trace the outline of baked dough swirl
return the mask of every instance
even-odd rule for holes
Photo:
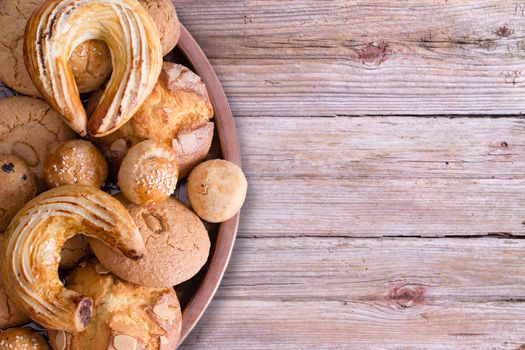
[[[120,202],[104,192],[93,187],[77,185],[69,185],[55,188],[38,196],[23,207],[9,225],[2,247],[2,259],[1,270],[8,295],[17,301],[22,309],[35,321],[50,329],[79,332],[85,329],[91,318],[93,303],[92,299],[65,288],[59,279],[58,270],[61,248],[68,239],[80,233],[99,239],[131,258],[138,259],[142,257],[145,251],[144,242],[132,218]]]
[[[27,23],[24,44],[24,57],[27,69],[37,89],[48,103],[63,116],[72,129],[84,136],[89,132],[92,136],[99,137],[112,133],[129,120],[135,113],[153,89],[162,68],[162,50],[158,32],[153,20],[137,0],[43,0],[35,10]],[[76,46],[88,40],[100,40],[106,43],[111,53],[113,66],[113,73],[100,103],[89,119],[80,99],[73,73],[68,64],[68,60]]]

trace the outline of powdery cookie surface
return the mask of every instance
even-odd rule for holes
[[[71,184],[78,184],[91,186],[99,188],[103,185],[108,175],[107,163],[102,155],[92,143],[84,140],[68,140],[52,146],[46,157],[44,164],[44,177],[46,182],[49,187],[54,187]]]
[[[146,288],[122,281],[107,271],[95,259],[76,268],[67,279],[67,287],[93,299],[94,303],[94,316],[87,328],[84,332],[72,334],[54,331],[49,332],[51,346],[56,350],[75,350],[98,349],[125,350],[169,350],[174,349],[180,337],[182,317],[179,302],[174,290],[170,288]]]
[[[76,138],[77,136],[66,124],[62,119],[62,117],[43,101],[35,98],[19,96],[0,99],[0,153],[14,154],[23,159],[33,171],[36,177],[39,190],[46,188],[43,173],[43,164],[50,146],[57,142]]]
[[[210,121],[213,117],[214,111],[205,85],[200,77],[184,66],[168,62],[164,62],[158,82],[150,95],[142,106],[132,119],[116,132],[100,139],[94,140],[107,158],[110,166],[117,169],[130,147],[146,139],[160,141],[171,147],[178,147],[178,158],[179,178],[185,177],[192,166],[204,160],[211,146],[213,135],[213,125]],[[90,100],[87,109],[90,114],[99,103],[102,91],[97,91]]]
[[[35,177],[32,171],[22,159],[16,156],[8,154],[0,154],[0,232],[4,232],[11,220],[22,207],[35,196],[37,190]]]
[[[23,55],[24,33],[26,22],[39,1],[35,0],[0,0],[0,23],[2,23],[2,34],[0,38],[0,80],[15,90],[25,95],[40,96],[30,78],[25,66]],[[70,63],[72,69],[79,78],[77,82],[80,92],[86,92],[93,91],[101,86],[111,74],[111,64],[109,52],[99,43],[90,41],[78,46],[73,54]]]
[[[188,177],[188,197],[192,207],[199,216],[208,222],[217,223],[225,221],[233,217],[241,208],[246,197],[247,187],[247,181],[240,167],[225,160],[217,159],[204,162],[195,167]]]
[[[147,286],[162,287],[178,285],[194,276],[207,261],[210,248],[210,242],[208,234],[201,220],[188,208],[178,200],[171,198],[161,204],[145,206],[138,206],[124,200],[122,196],[117,196],[128,210],[136,223],[145,242],[147,254],[140,260],[134,261],[123,256],[97,240],[89,240],[94,252],[104,266],[120,277],[131,282]]]
[[[46,350],[50,349],[47,342],[42,336],[35,332],[24,328],[12,328],[4,331],[0,331],[0,349],[19,350]]]
[[[138,0],[147,11],[153,19],[159,32],[163,54],[164,55],[168,54],[177,44],[180,37],[180,23],[178,19],[175,7],[171,0]]]

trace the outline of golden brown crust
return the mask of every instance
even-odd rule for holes
[[[136,0],[64,0],[59,2],[52,0],[43,0],[36,8],[27,22],[24,44],[24,59],[30,75],[37,89],[48,103],[61,114],[69,125],[83,137],[88,133],[98,138],[111,133],[127,122],[140,107],[155,85],[162,66],[162,53],[158,32],[153,21],[146,11]],[[113,73],[100,103],[88,121],[86,112],[78,95],[78,89],[67,61],[73,51],[75,42],[82,42],[86,39],[96,39],[105,42],[112,54]]]
[[[178,19],[175,7],[171,0],[138,0],[147,11],[154,21],[159,32],[160,40],[162,48],[163,56],[167,55],[177,44],[180,37],[180,23]]]
[[[217,223],[225,221],[231,218],[239,211],[243,204],[246,197],[247,187],[247,181],[240,167],[232,163],[225,160],[215,159],[217,160],[210,160],[200,164],[192,170],[188,178],[188,196],[192,207],[199,216],[208,222]]]
[[[152,287],[165,287],[177,285],[193,277],[207,261],[210,248],[210,242],[208,233],[200,219],[188,208],[178,200],[171,198],[159,205],[139,206],[131,203],[120,196],[116,197],[123,202],[138,227],[146,245],[146,253],[141,261],[133,261],[115,252],[105,245],[95,240],[90,241],[94,252],[104,266],[117,275],[124,279],[137,284]]]
[[[0,232],[4,232],[8,225],[17,212],[21,208],[36,195],[37,188],[35,176],[32,171],[22,159],[16,156],[7,154],[0,154]]]
[[[44,175],[46,183],[50,188],[70,184],[77,184],[91,186],[99,188],[103,185],[108,175],[108,171],[107,164],[103,156],[93,144],[84,140],[72,140],[55,144],[47,155],[44,164]]]
[[[28,329],[22,328],[12,328],[0,332],[0,349],[19,350],[48,350],[50,349],[44,337],[37,333]]]
[[[29,97],[16,96],[3,99],[0,99],[0,153],[14,154],[23,159],[35,173],[39,191],[47,188],[44,180],[43,171],[43,164],[49,148],[55,143],[76,138],[77,136],[54,110],[42,100]]]
[[[146,140],[132,147],[126,155],[119,170],[118,179],[118,185],[126,198],[136,204],[142,204],[159,203],[167,199],[176,189],[178,171],[177,170],[176,154],[171,148],[157,141],[150,140]]]
[[[61,250],[66,240],[79,233],[102,240],[131,258],[139,258],[143,256],[145,247],[138,229],[122,204],[104,192],[93,187],[77,185],[69,185],[55,188],[38,196],[23,207],[9,225],[2,246],[2,261],[1,270],[7,292],[31,318],[49,329],[60,329],[76,332],[83,331],[91,317],[92,300],[70,290],[65,289],[58,277],[58,267]]]
[[[163,142],[168,146],[173,147],[173,141],[183,134],[194,133],[198,134],[198,150],[193,149],[191,154],[179,155],[179,177],[185,176],[190,169],[187,165],[192,165],[203,159],[201,154],[207,154],[210,148],[213,135],[212,129],[214,125],[209,122],[213,117],[213,108],[206,87],[200,78],[184,66],[164,61],[162,72],[156,85],[151,94],[133,118],[121,128],[111,135],[95,140],[97,145],[106,157],[111,168],[118,168],[129,147],[147,139]],[[88,104],[88,112],[95,109],[100,100],[101,92],[94,92]]]
[[[111,54],[107,46],[104,42],[97,40],[91,40],[80,44],[75,48],[69,60],[69,63],[80,93],[87,93],[99,89],[109,78],[112,72]]]
[[[84,332],[73,334],[50,331],[50,342],[54,350],[83,350],[87,349],[138,350],[170,350],[175,348],[180,336],[182,317],[179,303],[173,288],[151,288],[141,287],[121,280],[110,273],[105,273],[97,261],[93,260],[83,267],[77,267],[68,278],[67,287],[81,294],[87,295],[94,300],[94,315],[92,321]],[[124,346],[133,345],[129,348]]]

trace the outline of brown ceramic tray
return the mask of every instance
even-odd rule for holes
[[[215,112],[214,120],[216,128],[214,144],[210,153],[213,158],[219,156],[240,166],[241,162],[240,152],[236,129],[231,110],[223,89],[210,63],[202,50],[186,28],[182,26],[180,39],[176,50],[165,58],[186,65],[199,75],[206,84]],[[239,219],[238,215],[216,227],[210,226],[208,228],[212,242],[212,247],[207,265],[201,273],[193,279],[177,289],[181,297],[181,301],[183,308],[182,335],[179,344],[183,342],[199,320],[213,297],[221,281],[232,251],[237,231]]]

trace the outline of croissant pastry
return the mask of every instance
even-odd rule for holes
[[[144,242],[132,218],[120,202],[104,192],[93,187],[77,185],[69,185],[55,188],[38,196],[23,207],[10,224],[6,232],[6,236],[1,248],[2,258],[1,270],[8,295],[17,301],[22,309],[35,321],[50,329],[79,332],[85,329],[91,318],[93,303],[92,299],[65,288],[59,278],[58,271],[61,249],[67,240],[79,233],[101,240],[121,252],[129,258],[138,259],[142,257],[145,251]]]
[[[62,115],[71,128],[84,137],[88,132],[93,136],[102,137],[115,131],[132,117],[153,89],[162,68],[162,52],[159,34],[153,21],[147,12],[137,0],[43,0],[35,10],[27,23],[24,46],[24,57],[27,69],[37,89],[48,103]],[[88,121],[86,113],[82,104],[72,71],[68,64],[68,59],[77,45],[92,39],[101,40],[107,44],[111,53],[113,66],[113,73],[100,103]]]

